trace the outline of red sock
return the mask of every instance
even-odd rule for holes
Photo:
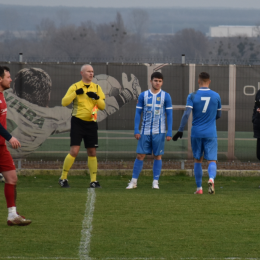
[[[6,183],[5,184],[4,192],[5,194],[7,204],[7,208],[13,207],[17,206],[15,204],[15,195],[16,185],[13,185]]]

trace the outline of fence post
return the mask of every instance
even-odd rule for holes
[[[23,62],[23,53],[19,53],[19,62]]]
[[[21,170],[22,162],[21,164],[21,159],[19,159],[18,162],[18,170]]]
[[[181,169],[184,170],[185,168],[185,163],[183,159],[181,162]]]
[[[185,65],[185,54],[182,54],[182,65]]]
[[[227,153],[228,160],[234,160],[235,158],[235,152],[234,154],[235,148],[235,124],[236,120],[235,115],[236,117],[236,110],[235,112],[236,106],[236,65],[229,65],[229,102],[228,119],[228,155]]]
[[[195,91],[195,73],[196,65],[194,64],[189,64],[189,93],[191,93]],[[191,135],[192,119],[192,113],[189,117],[188,122],[188,159],[192,159],[193,157],[193,155],[191,145],[191,141],[190,137]]]

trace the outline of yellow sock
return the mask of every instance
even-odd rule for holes
[[[60,179],[64,180],[62,179],[67,179],[68,172],[72,166],[75,160],[75,157],[73,157],[69,154],[68,154],[65,159],[64,161],[62,174],[60,178]]]
[[[97,158],[95,157],[90,157],[89,155],[88,160],[88,167],[89,169],[91,182],[95,182],[96,181],[97,167]]]

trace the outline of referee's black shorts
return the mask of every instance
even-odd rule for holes
[[[80,146],[83,138],[85,146],[85,148],[97,148],[98,146],[98,134],[97,129],[98,131],[98,126],[97,122],[91,121],[85,121],[73,116],[72,115],[71,122],[70,140],[71,140],[70,146]]]

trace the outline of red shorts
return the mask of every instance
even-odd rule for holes
[[[13,161],[12,157],[9,151],[8,150],[6,145],[2,145],[1,147],[0,145],[0,173],[3,172],[14,170],[16,170],[15,165]]]

